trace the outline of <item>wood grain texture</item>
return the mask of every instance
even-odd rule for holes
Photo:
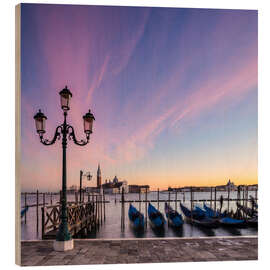
[[[16,207],[15,214],[15,263],[21,266],[21,228],[20,224],[21,220],[20,215],[21,204],[20,199],[20,189],[21,191],[20,182],[20,170],[21,148],[21,88],[21,4],[15,6],[15,69],[15,92],[16,90],[15,97],[15,209]]]

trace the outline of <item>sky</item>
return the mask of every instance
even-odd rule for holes
[[[127,180],[129,184],[149,184],[151,189],[187,186],[205,186],[226,184],[229,179],[236,184],[257,184],[258,140],[258,39],[257,10],[230,10],[95,6],[22,4],[21,16],[21,191],[55,191],[61,189],[62,161],[61,140],[50,146],[42,145],[36,132],[33,116],[40,108],[47,117],[45,138],[52,139],[56,126],[64,122],[60,103],[59,92],[66,84],[73,94],[67,119],[69,124],[73,125],[78,139],[85,139],[82,117],[90,108],[96,119],[88,146],[81,147],[68,140],[67,152],[67,175],[68,186],[79,184],[79,170],[90,171],[94,179],[89,182],[84,178],[84,186],[95,186],[97,166],[100,162],[102,181],[111,179],[116,175],[120,181]]]

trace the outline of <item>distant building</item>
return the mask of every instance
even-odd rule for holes
[[[105,194],[110,194],[121,193],[123,187],[124,192],[127,193],[129,192],[129,188],[127,180],[119,181],[116,175],[112,181],[107,179],[106,178],[105,183],[102,184],[102,181],[100,164],[98,164],[97,175],[97,186],[95,187],[88,187],[85,189],[87,193],[88,192],[101,193],[104,191]]]
[[[145,193],[147,189],[148,192],[150,188],[150,186],[148,185],[130,185],[128,186],[129,190],[129,193],[140,193],[138,192]]]
[[[216,186],[217,189],[220,190],[224,191],[229,190],[231,190],[232,191],[237,189],[237,185],[236,187],[233,181],[232,183],[230,179],[229,179],[226,185],[224,185]]]
[[[102,184],[102,187],[104,191],[104,193],[109,194],[121,193],[123,187],[124,192],[127,193],[129,192],[128,186],[128,182],[126,180],[120,181],[118,179],[116,175],[111,182],[111,180],[106,180],[104,184]]]

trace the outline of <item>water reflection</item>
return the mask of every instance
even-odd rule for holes
[[[209,228],[200,226],[197,226],[197,227],[204,235],[205,236],[216,236],[214,229]],[[193,226],[192,224],[191,226]]]
[[[240,236],[241,234],[240,230],[238,228],[228,227],[224,227],[223,230],[226,230],[230,234],[234,236]]]
[[[172,227],[167,228],[169,229],[173,232],[174,236],[179,237],[183,237],[184,235],[184,229],[183,227],[185,226],[183,226],[178,228]]]
[[[156,237],[164,237],[165,235],[165,228],[164,227],[160,228],[154,228],[150,226],[149,225],[150,228],[148,229],[151,229]]]

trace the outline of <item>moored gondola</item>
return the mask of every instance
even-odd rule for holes
[[[174,228],[178,228],[182,227],[183,223],[184,223],[183,220],[182,215],[177,212],[178,211],[173,210],[169,204],[165,202],[165,213],[168,221],[168,225],[174,227]]]
[[[21,211],[21,218],[25,215],[29,208],[29,206],[24,207]]]
[[[204,204],[204,208],[207,215],[207,216],[211,217],[216,220],[218,224],[223,226],[230,227],[236,227],[236,228],[240,227],[244,227],[246,224],[245,220],[240,217],[238,213],[227,213],[227,211],[222,212],[218,211],[215,211],[211,208]]]
[[[137,210],[132,204],[130,204],[128,214],[130,222],[130,223],[135,230],[143,230],[144,228],[144,215]]]
[[[228,216],[226,217],[225,217],[218,219],[218,223],[223,226],[233,227],[237,227],[242,228],[240,227],[245,227],[246,223],[245,220],[241,219],[232,218]]]
[[[153,229],[164,229],[164,225],[166,222],[162,213],[155,208],[150,202],[148,206],[148,210],[149,222],[150,224]]]
[[[183,213],[184,214],[187,221],[195,225],[196,225],[209,228],[216,228],[218,224],[216,220],[208,217],[200,211],[197,210],[199,209],[191,210],[193,211],[190,210],[181,203],[180,202],[180,206]]]
[[[212,208],[208,206],[204,203],[204,205],[203,206],[207,216],[211,218],[220,218],[225,217],[225,214],[220,212],[221,211],[216,210],[216,211],[212,209]]]

